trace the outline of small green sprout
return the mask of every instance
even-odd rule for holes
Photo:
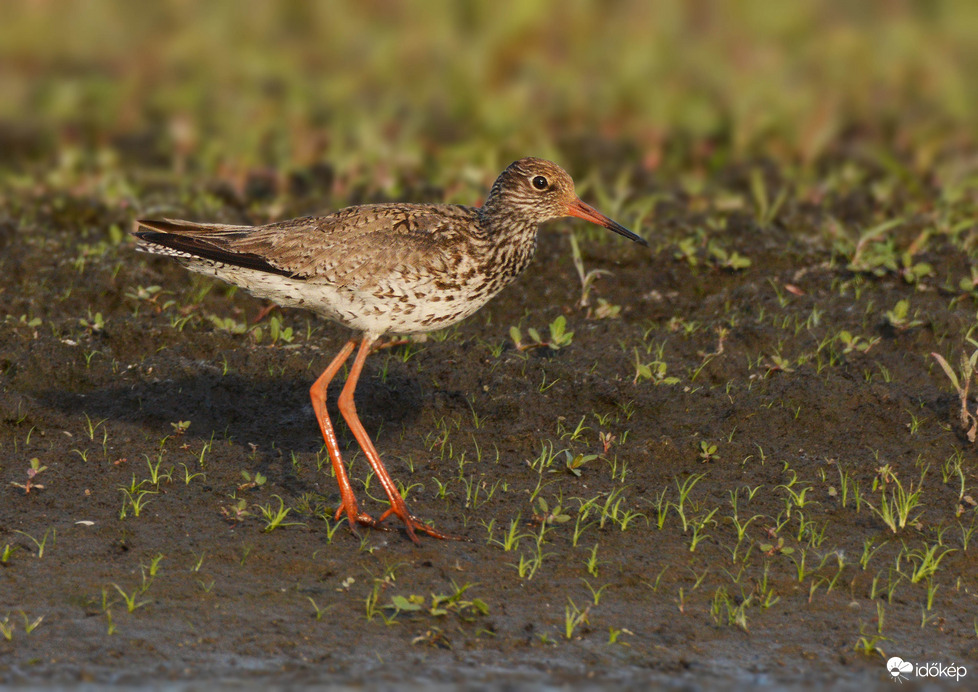
[[[517,350],[522,351],[545,347],[555,351],[571,344],[574,332],[566,330],[566,318],[560,314],[549,326],[549,340],[543,340],[537,329],[531,328],[527,329],[530,341],[524,343],[522,339],[522,332],[517,326],[510,327],[510,336]]]
[[[26,472],[27,480],[23,483],[11,482],[11,485],[18,487],[24,490],[25,494],[29,494],[32,489],[40,490],[44,489],[44,485],[34,482],[35,477],[47,469],[36,456],[29,461],[30,465]]]
[[[237,487],[238,492],[262,486],[266,483],[267,478],[259,472],[255,472],[253,475],[246,470],[242,470],[241,475],[245,481]]]

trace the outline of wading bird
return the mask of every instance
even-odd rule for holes
[[[390,508],[377,519],[359,509],[326,406],[327,386],[358,345],[358,339],[349,340],[310,388],[312,404],[337,478],[342,501],[335,518],[346,515],[351,525],[378,527],[392,513],[404,523],[408,536],[417,543],[416,530],[441,539],[454,538],[412,516],[357,415],[353,396],[366,358],[384,336],[420,333],[445,328],[470,316],[519,275],[531,263],[541,222],[568,216],[581,217],[645,246],[646,241],[578,199],[572,178],[556,164],[539,158],[523,158],[511,164],[497,177],[482,207],[439,204],[372,204],[346,208],[327,216],[306,217],[253,227],[172,220],[139,220],[135,231],[138,250],[174,257],[190,270],[217,277],[285,307],[305,308],[361,333],[359,348],[338,401],[339,410],[390,500]]]

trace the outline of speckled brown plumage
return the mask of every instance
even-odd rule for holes
[[[475,312],[524,270],[533,257],[539,223],[568,215],[582,217],[644,245],[646,241],[579,201],[571,177],[554,163],[535,157],[516,160],[499,175],[482,207],[429,204],[379,204],[350,207],[323,217],[305,217],[256,227],[198,223],[175,220],[140,220],[135,231],[138,250],[175,257],[190,270],[215,276],[283,306],[306,308],[362,333],[360,348],[340,398],[340,409],[386,491],[392,506],[378,521],[358,510],[325,406],[326,387],[357,344],[350,340],[311,389],[313,404],[340,486],[342,501],[336,517],[346,513],[351,523],[377,526],[391,513],[405,522],[409,536],[416,541],[415,529],[443,539],[447,536],[411,516],[357,418],[352,396],[364,361],[376,340],[385,335],[426,332],[452,325]]]

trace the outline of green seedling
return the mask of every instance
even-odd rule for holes
[[[667,363],[661,360],[656,360],[646,363],[642,362],[637,348],[634,349],[635,361],[635,375],[633,379],[633,384],[638,384],[639,380],[649,380],[656,386],[663,384],[669,386],[678,384],[681,380],[677,377],[671,376],[667,376]]]
[[[683,524],[683,531],[684,533],[688,530],[689,521],[686,515],[686,502],[693,488],[701,479],[705,477],[705,474],[692,474],[681,483],[679,482],[678,478],[674,479],[679,493],[679,503],[671,503]]]
[[[694,237],[685,237],[678,240],[676,244],[676,249],[673,253],[673,257],[678,260],[682,260],[686,262],[690,268],[695,268],[699,263],[698,253],[701,242],[700,238]]]
[[[624,509],[619,515],[615,517],[615,520],[618,524],[621,531],[626,531],[633,520],[640,518],[645,519],[648,525],[648,517],[643,513],[630,509]]]
[[[510,336],[515,346],[518,351],[525,351],[537,348],[546,347],[556,351],[571,344],[574,332],[566,330],[566,318],[560,314],[549,326],[549,340],[543,340],[537,330],[533,328],[528,329],[529,341],[525,343],[522,340],[522,334],[519,328],[515,326],[510,328]]]
[[[699,446],[699,457],[702,463],[706,463],[719,460],[721,456],[717,453],[718,449],[717,445],[706,441],[707,440],[701,440]]]
[[[321,609],[312,598],[307,596],[307,599],[311,604],[314,610],[314,617],[316,621],[320,621],[325,613],[332,609],[336,604],[331,604]]]
[[[12,641],[15,625],[9,622],[9,615],[6,615],[0,622],[0,634],[8,641]]]
[[[220,511],[223,517],[230,521],[241,521],[246,517],[251,516],[251,512],[247,511],[248,501],[244,499],[238,499],[232,506],[221,506]]]
[[[533,523],[538,523],[542,526],[555,523],[559,524],[567,522],[571,519],[570,515],[563,509],[562,504],[559,500],[556,506],[551,509],[544,498],[537,497],[535,509],[532,519]]]
[[[629,630],[625,628],[618,629],[613,627],[609,626],[609,638],[608,643],[609,645],[616,644],[621,635],[624,634],[633,635],[634,633]]]
[[[928,578],[927,582],[926,599],[926,611],[931,611],[933,607],[933,604],[939,585],[934,583],[932,579]],[[922,623],[922,626],[927,623]]]
[[[874,337],[870,339],[860,336],[851,334],[848,330],[841,330],[837,336],[838,340],[843,344],[843,354],[854,353],[865,354],[869,352],[873,346],[880,342],[881,337]]]
[[[916,311],[912,317],[909,316],[910,306],[909,300],[905,299],[901,299],[891,310],[886,311],[885,316],[887,321],[892,327],[898,331],[904,331],[922,325],[924,321],[916,319],[917,313]]]
[[[732,558],[734,562],[736,562],[739,549],[745,538],[747,529],[751,523],[763,515],[754,515],[742,523],[740,521],[736,513],[735,513],[730,517],[728,517],[734,526],[737,534],[737,542],[732,551]]]
[[[958,502],[961,503],[965,502],[966,480],[963,464],[963,455],[960,449],[947,458],[941,467],[942,481],[945,485],[949,484],[953,481],[956,482],[958,493]]]
[[[585,563],[588,573],[595,577],[598,577],[598,569],[601,563],[601,562],[597,557],[597,553],[599,545],[597,543],[593,546],[592,550]]]
[[[483,474],[477,479],[473,476],[462,479],[462,483],[466,490],[466,496],[465,507],[474,509],[486,504],[490,501],[497,491],[504,483],[504,479],[498,479],[490,486],[486,480],[485,474]],[[401,492],[402,497],[407,497],[407,492],[410,488],[417,487],[424,488],[419,482],[408,487]]]
[[[19,611],[24,621],[25,634],[29,635],[40,625],[44,618],[44,616],[39,616],[32,621],[24,611]]]
[[[463,599],[463,595],[475,584],[465,584],[460,586],[452,580],[452,587],[454,591],[450,594],[431,594],[430,605],[423,596],[417,595],[404,596],[396,595],[391,598],[391,603],[383,608],[395,610],[395,615],[403,612],[412,613],[424,612],[435,617],[441,617],[453,612],[462,620],[468,622],[474,621],[477,617],[489,614],[489,606],[481,599]]]
[[[655,517],[657,529],[662,530],[666,520],[671,503],[666,501],[665,497],[668,489],[663,487],[657,496],[656,494],[651,506],[655,509]]]
[[[971,540],[976,529],[974,518],[971,524],[967,529],[963,525],[959,520],[958,524],[962,534],[962,551],[967,552]]]
[[[568,598],[568,603],[565,607],[565,628],[564,635],[567,640],[572,639],[575,631],[583,624],[588,624],[588,615],[590,611],[590,606],[586,607],[582,610],[576,606],[572,599]]]
[[[729,627],[735,625],[748,632],[746,613],[747,606],[751,603],[753,596],[742,599],[738,603],[730,596],[725,587],[720,586],[715,592],[711,603],[710,614],[717,625],[727,624]]]
[[[565,460],[565,470],[579,478],[582,474],[581,467],[585,464],[597,458],[599,455],[591,454],[582,454],[572,455],[569,450],[564,450]]]
[[[934,544],[929,547],[925,545],[920,548],[910,551],[905,550],[906,557],[914,565],[909,578],[910,582],[916,584],[926,579],[928,580],[937,572],[940,562],[949,554],[956,552],[956,549],[946,548],[942,550],[940,544]]]
[[[915,522],[920,513],[911,517],[912,513],[921,503],[923,476],[915,489],[912,480],[906,490],[892,471],[887,470],[884,475],[884,480],[893,482],[889,494],[886,488],[888,483],[879,485],[880,497],[878,505],[866,501],[867,505],[873,513],[877,515],[892,532],[896,533],[910,523]]]
[[[144,301],[155,304],[159,297],[163,295],[161,286],[156,285],[152,285],[147,287],[138,286],[134,289],[130,288],[124,292],[125,297],[137,301]],[[163,308],[167,305],[162,307],[157,307],[157,312],[161,312]]]
[[[453,495],[454,493],[448,489],[449,485],[449,481],[442,482],[439,478],[433,476],[432,479],[438,487],[437,493],[437,497],[442,499],[446,499],[449,495]]]
[[[25,536],[32,541],[37,549],[36,556],[38,559],[43,558],[47,541],[50,535],[53,546],[56,540],[56,528],[49,528],[45,533],[41,540],[36,539],[28,533],[15,529],[14,532]]]
[[[276,315],[272,315],[269,320],[269,333],[272,344],[276,344],[280,342],[288,343],[292,343],[294,336],[292,327],[283,327],[282,319]]]
[[[704,531],[705,527],[710,524],[716,525],[716,521],[712,518],[719,508],[715,508],[705,515],[692,518],[690,523],[693,527],[693,533],[689,548],[690,552],[694,552],[698,544],[709,536]]]
[[[131,594],[127,594],[118,584],[112,582],[112,585],[122,597],[127,609],[127,612],[131,613],[138,609],[152,602],[149,600],[138,600],[139,596],[146,590],[138,588],[133,590]]]
[[[284,520],[293,509],[290,507],[285,507],[284,502],[281,497],[277,495],[271,496],[279,501],[279,506],[277,509],[273,508],[271,502],[267,505],[256,505],[265,521],[264,532],[270,532],[281,526],[303,526],[304,522],[285,522]]]
[[[153,580],[157,576],[159,569],[159,564],[164,558],[164,554],[157,554],[155,557],[151,558],[149,565],[139,565],[143,580],[143,591],[145,591]]]
[[[970,387],[978,366],[978,342],[968,336],[967,341],[975,348],[970,355],[960,354],[960,376],[940,354],[932,351],[931,355],[938,363],[950,381],[959,397],[960,407],[960,421],[970,442],[974,443],[978,434],[978,410],[973,414],[968,408],[968,398]]]
[[[603,275],[611,276],[613,274],[609,271],[600,269],[593,269],[589,271],[585,271],[583,260],[575,233],[571,232],[569,238],[571,246],[573,263],[581,284],[581,295],[576,306],[581,309],[588,308],[590,304],[590,293],[596,280]]]
[[[339,528],[344,525],[345,521],[341,519],[332,523],[330,521],[331,514],[323,513],[321,517],[326,525],[326,531],[327,545],[331,544],[334,537]]]
[[[184,471],[184,477],[185,485],[189,485],[191,481],[199,477],[206,480],[206,474],[203,472],[191,472],[186,464],[181,462],[181,466],[183,467]]]
[[[601,508],[601,515],[599,521],[599,528],[603,529],[608,519],[617,523],[621,507],[624,500],[623,494],[625,487],[619,487],[608,493],[605,497],[605,501]]]
[[[162,481],[172,482],[173,466],[161,473],[160,469],[164,452],[161,448],[154,466],[148,455],[144,455],[146,459],[147,465],[149,472],[149,476],[148,480],[151,485],[158,488]]]
[[[246,470],[241,470],[241,476],[246,481],[237,487],[238,492],[255,488],[259,488],[265,484],[267,478],[259,472],[255,472],[253,475]]]
[[[863,630],[863,625],[860,628],[860,635],[854,645],[853,649],[858,652],[868,657],[873,657],[877,656],[885,660],[887,654],[877,645],[882,641],[888,641],[888,638],[879,634],[873,635],[866,635]]]
[[[26,472],[27,478],[24,484],[12,481],[10,485],[23,489],[25,494],[29,494],[32,490],[42,490],[45,486],[34,481],[35,477],[47,469],[36,456],[29,461],[29,467]]]
[[[582,416],[581,420],[579,421],[574,430],[568,429],[564,423],[563,417],[558,418],[557,427],[557,431],[561,439],[568,439],[573,442],[581,442],[586,443],[585,433],[591,430],[590,426],[585,426],[586,416]]]
[[[248,330],[248,326],[246,322],[242,321],[238,321],[230,317],[222,317],[212,314],[205,316],[216,328],[227,332],[234,335],[238,335],[245,334]],[[261,335],[260,327],[258,330],[258,341],[260,341]]]
[[[526,533],[520,533],[521,523],[521,514],[518,512],[516,517],[510,521],[509,527],[503,535],[502,540],[497,541],[492,538],[492,531],[487,543],[499,545],[507,552],[513,551],[518,548],[520,543],[523,538],[532,538],[534,534]]]
[[[577,547],[578,543],[587,529],[596,524],[598,520],[587,521],[593,506],[593,502],[583,503],[579,510],[575,522],[574,532],[572,538],[572,546]]]
[[[121,510],[120,509],[119,519],[126,519],[131,510],[134,517],[139,517],[142,511],[150,501],[152,496],[157,494],[157,491],[144,490],[139,488],[139,484],[135,484],[135,478],[133,475],[133,486],[137,489],[120,487],[119,490],[123,493],[124,498]]]
[[[914,262],[914,254],[910,251],[906,251],[900,254],[900,265],[897,272],[904,280],[907,284],[916,285],[923,279],[935,275],[933,266],[926,262]]]
[[[758,593],[760,597],[759,603],[764,609],[768,609],[779,601],[780,597],[776,595],[773,586],[768,585],[770,565],[770,561],[765,561],[762,579],[758,587]]]
[[[713,265],[719,268],[731,271],[737,271],[745,269],[751,266],[751,260],[735,251],[729,251],[721,247],[712,240],[707,243],[706,251],[707,255]]]
[[[194,561],[188,570],[195,573],[199,572],[206,557],[206,551],[201,552],[199,555],[196,552],[192,551],[194,555]]]
[[[794,548],[785,545],[783,536],[778,538],[776,543],[761,543],[758,547],[768,557],[778,554],[782,554],[790,556],[794,553]]]
[[[602,586],[597,589],[594,588],[587,579],[581,578],[592,595],[593,605],[598,606],[601,596],[605,589],[609,588],[612,585],[609,583]]]
[[[808,503],[806,496],[807,492],[812,489],[811,486],[806,486],[797,491],[792,487],[793,484],[785,485],[779,485],[774,489],[784,489],[787,496],[785,499],[786,513],[787,518],[791,516],[792,508],[803,509]]]
[[[93,333],[104,331],[105,321],[101,312],[97,312],[93,315],[89,308],[87,318],[79,318],[79,325]]]
[[[669,568],[669,565],[667,565],[658,573],[654,582],[650,582],[644,581],[642,583],[651,589],[654,593],[658,593],[658,590],[661,584],[661,581],[666,572]]]
[[[755,208],[755,217],[759,226],[763,228],[769,227],[777,215],[781,207],[786,200],[789,190],[787,185],[782,186],[773,200],[769,196],[763,172],[760,168],[754,168],[750,175],[750,188]]]
[[[893,238],[884,238],[886,233],[904,222],[903,217],[885,221],[862,232],[853,248],[847,267],[850,271],[866,273],[881,276],[898,271],[898,257]],[[842,225],[837,221],[833,220],[836,227],[841,229]]]
[[[174,431],[173,435],[184,435],[191,425],[191,421],[183,421],[171,422],[170,424]]]
[[[550,469],[552,472],[551,466],[561,453],[567,450],[554,451],[553,443],[548,441],[544,441],[541,446],[541,453],[534,459],[527,462],[532,469],[542,474],[544,469]]]
[[[515,564],[509,563],[516,568],[519,576],[522,579],[532,580],[535,574],[542,565],[545,559],[553,555],[553,553],[544,553],[542,549],[542,543],[537,543],[535,554],[521,554],[519,563]]]

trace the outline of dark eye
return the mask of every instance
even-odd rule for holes
[[[532,180],[532,185],[538,190],[545,190],[548,186],[548,182],[546,178],[542,176],[535,176]]]

